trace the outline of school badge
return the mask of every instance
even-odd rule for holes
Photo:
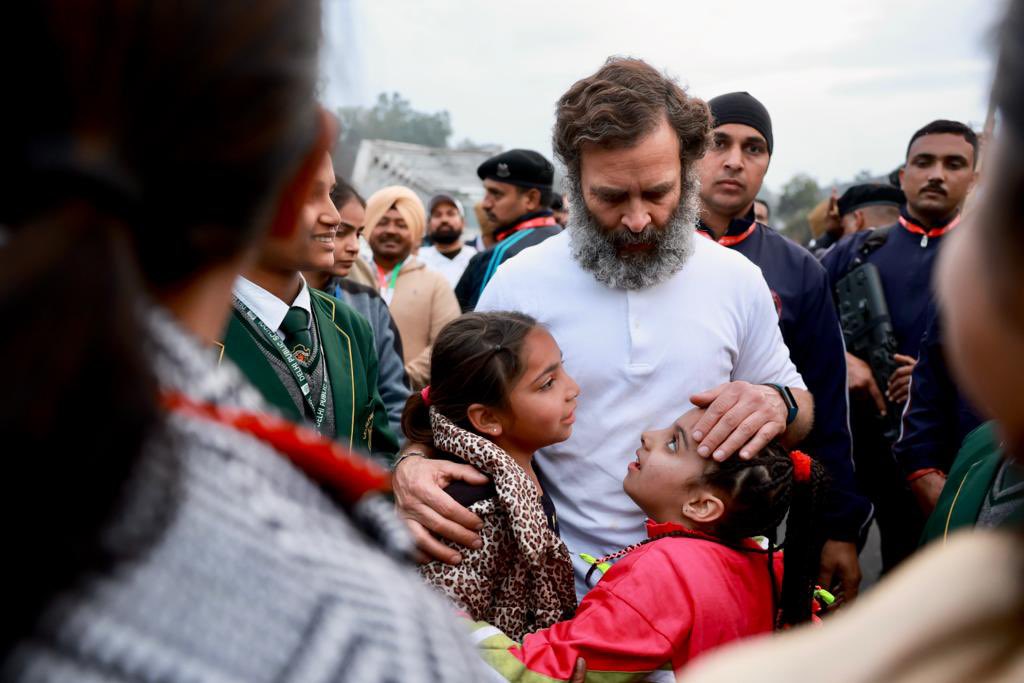
[[[298,344],[290,351],[297,361],[304,364],[307,363],[311,355],[311,350],[307,347],[301,344]]]

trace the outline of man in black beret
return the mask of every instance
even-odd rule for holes
[[[892,225],[898,221],[900,207],[905,201],[905,196],[899,188],[886,184],[869,183],[850,186],[837,201],[843,236],[872,228]]]
[[[845,236],[866,230],[893,224],[899,218],[899,208],[905,200],[904,194],[898,187],[886,184],[866,183],[849,187],[842,196],[836,199],[834,189],[829,205],[825,233],[808,243],[808,249],[820,260],[831,247]]]
[[[814,426],[800,447],[821,462],[830,473],[833,491],[826,510],[825,544],[821,559],[821,583],[827,587],[840,586],[847,601],[855,597],[861,577],[856,543],[871,517],[871,503],[858,492],[852,462],[844,368],[844,344],[826,272],[808,251],[755,219],[754,202],[768,168],[774,145],[770,115],[762,103],[746,92],[733,92],[708,101],[713,120],[712,144],[699,165],[700,178],[701,218],[697,228],[707,237],[742,254],[759,266],[775,300],[782,336],[793,362],[815,400]]]
[[[561,231],[550,208],[555,167],[542,155],[532,150],[514,149],[488,159],[476,171],[483,183],[485,194],[482,206],[488,218],[498,226],[494,232],[495,246],[478,254],[471,260],[456,287],[455,293],[464,312],[473,310],[482,292],[500,264],[527,248],[533,246]]]

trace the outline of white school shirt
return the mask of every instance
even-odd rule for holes
[[[472,257],[477,253],[476,249],[468,245],[464,244],[458,254],[451,259],[439,252],[435,246],[422,247],[416,256],[429,268],[438,271],[444,275],[454,290]]]
[[[244,277],[239,276],[233,286],[233,294],[247,306],[256,316],[283,340],[285,336],[280,327],[289,309],[294,306],[301,308],[309,314],[311,322],[313,317],[310,295],[306,282],[303,277],[301,288],[296,298],[290,305],[268,291]]]
[[[645,430],[665,428],[691,407],[689,396],[733,380],[806,388],[783,342],[773,298],[759,268],[739,253],[695,235],[693,253],[682,269],[665,282],[642,290],[612,289],[602,284],[576,263],[569,249],[569,232],[563,232],[503,263],[484,291],[476,311],[512,310],[527,313],[546,326],[564,353],[564,367],[581,388],[573,434],[567,441],[539,450],[534,457],[557,509],[561,534],[573,557],[580,597],[588,590],[582,580],[588,566],[577,554],[606,555],[645,538],[644,514],[624,492],[621,484]]]

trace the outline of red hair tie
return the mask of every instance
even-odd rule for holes
[[[429,395],[430,386],[428,385],[421,390],[420,394],[425,404],[429,407],[431,403]]]
[[[812,460],[808,455],[798,450],[794,450],[790,452],[790,458],[793,464],[793,473],[794,481],[799,482],[806,482],[810,480],[811,474]]]

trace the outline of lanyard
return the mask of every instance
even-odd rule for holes
[[[309,382],[305,373],[294,356],[287,348],[277,334],[272,330],[243,302],[236,297],[234,302],[252,328],[271,344],[285,363],[296,382],[303,396],[305,404],[309,407],[313,417],[315,429],[319,430],[325,417],[328,391],[328,376],[325,362],[324,375],[318,405],[313,404]]]
[[[961,216],[959,215],[947,225],[941,228],[934,228],[926,231],[925,229],[907,220],[901,215],[898,222],[907,230],[912,233],[922,235],[920,246],[923,248],[927,247],[930,238],[940,236],[952,229],[960,222]]]
[[[708,231],[704,229],[698,229],[697,232],[704,237],[727,247],[734,246],[742,242],[750,236],[756,228],[757,224],[756,219],[744,232],[738,235],[730,236],[726,235],[719,239],[717,239]]]
[[[525,230],[517,231],[513,236],[503,241],[494,248],[482,281],[479,290],[480,295],[495,273],[499,265],[503,262],[506,252],[519,241],[523,239],[533,231],[531,228]]]
[[[400,271],[404,265],[404,261],[397,264],[392,270],[389,277],[380,265],[375,263],[377,270],[380,295],[389,307],[393,297],[395,288]]]
[[[509,238],[516,233],[533,228],[558,225],[553,216],[540,216],[515,225],[512,230],[503,234],[499,237],[496,237],[496,241],[500,243]]]
[[[738,235],[728,236],[730,235],[725,235],[718,240],[718,243],[724,246],[729,247],[734,246],[742,242],[750,236],[755,229],[757,224],[755,219],[751,224],[744,232]]]
[[[296,466],[316,481],[328,484],[338,492],[343,500],[349,503],[358,502],[366,493],[390,491],[390,475],[375,463],[351,451],[303,426],[294,424],[274,415],[218,406],[211,403],[200,403],[181,393],[165,391],[160,398],[162,405],[170,412],[207,420],[228,426],[254,437],[285,456]]]

